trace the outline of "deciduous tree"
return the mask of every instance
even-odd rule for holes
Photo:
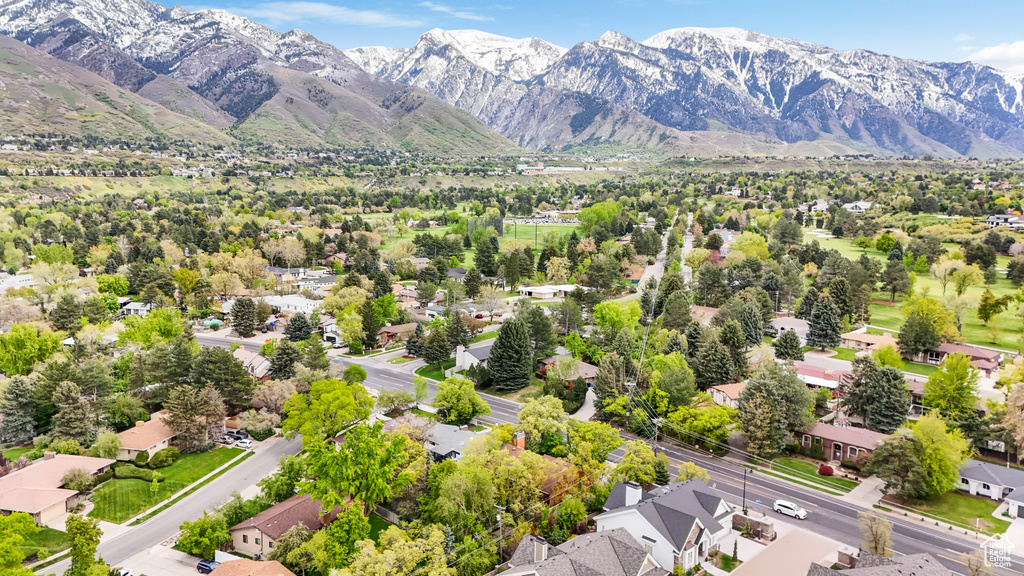
[[[288,438],[297,433],[302,434],[304,443],[332,438],[350,425],[366,418],[374,405],[364,386],[331,379],[318,381],[313,383],[308,394],[295,393],[287,402],[284,409],[286,417],[282,424],[282,431]]]
[[[455,376],[438,383],[438,389],[432,404],[437,407],[447,423],[457,425],[465,424],[475,417],[481,415],[487,415],[491,414],[491,408],[475,391],[473,382],[465,378]]]

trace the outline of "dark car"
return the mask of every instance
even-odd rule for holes
[[[209,574],[219,566],[219,562],[217,562],[211,559],[201,559],[197,565],[197,572],[205,574]]]
[[[234,429],[225,429],[225,435],[235,440],[245,439],[249,437],[248,433],[240,430]]]

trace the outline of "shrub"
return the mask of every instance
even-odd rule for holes
[[[140,467],[145,466],[148,462],[150,458],[148,451],[143,450],[138,453],[135,458],[135,465]]]
[[[824,476],[833,476],[834,472],[833,467],[826,465],[821,465],[818,470],[818,474]]]
[[[84,453],[84,450],[81,445],[77,440],[55,440],[49,444],[48,449],[59,454],[72,455],[80,455]]]
[[[258,441],[262,441],[269,438],[275,434],[275,430],[273,428],[267,429],[257,430],[246,428],[245,430],[254,440]]]
[[[163,468],[169,466],[175,462],[180,458],[180,452],[177,448],[169,447],[158,451],[149,458],[148,467],[154,469]]]
[[[82,468],[75,468],[68,471],[62,478],[61,483],[67,489],[81,492],[91,490],[95,484],[95,479],[90,472]]]
[[[107,481],[108,481],[114,477],[114,469],[108,469],[108,470],[100,474],[95,477],[95,482],[94,486],[97,486]]]
[[[41,435],[33,438],[33,447],[40,449],[45,449],[49,447],[53,440],[51,437],[45,435]]]
[[[161,474],[152,470],[141,468],[129,463],[122,463],[115,466],[114,473],[115,477],[121,479],[138,479],[150,482],[155,478],[161,483],[165,477]]]

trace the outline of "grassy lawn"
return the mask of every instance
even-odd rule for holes
[[[134,479],[112,479],[96,489],[93,499],[94,507],[89,516],[114,523],[122,523],[158,504],[242,453],[242,449],[221,447],[206,453],[183,455],[174,465],[158,470],[166,479],[158,485],[159,489],[153,493],[151,482]]]
[[[70,548],[70,542],[66,533],[49,527],[43,527],[36,534],[24,536],[24,541],[18,546],[26,556],[33,554],[37,554],[40,560],[50,557],[54,554]]]
[[[925,515],[957,525],[974,528],[980,525],[981,530],[990,532],[1003,533],[1010,525],[1010,521],[994,518],[992,513],[1000,503],[985,497],[972,496],[958,490],[954,490],[936,498],[910,506],[911,509],[920,511]]]
[[[421,367],[415,370],[415,373],[422,376],[439,381],[445,380],[444,371],[453,368],[455,364],[455,359],[450,359],[441,364],[442,368],[439,370],[436,364],[429,365]]]
[[[438,415],[433,413],[427,412],[416,408],[412,408],[414,409],[409,410],[410,413],[433,420],[439,421],[440,419]]]
[[[842,492],[849,492],[859,484],[855,482],[841,478],[822,476],[817,473],[818,468],[817,464],[786,457],[773,460],[772,467],[774,471],[799,478],[811,483],[822,485],[830,489]]]
[[[2,455],[14,462],[24,454],[32,450],[33,449],[32,445],[27,447],[24,447],[7,449],[2,451]]]
[[[417,358],[411,358],[399,357],[388,361],[389,364],[402,364],[410,362],[417,360]]]
[[[393,525],[382,517],[376,514],[371,514],[369,518],[370,530],[369,538],[376,542],[381,532]]]
[[[852,362],[856,355],[856,351],[852,349],[842,348],[836,348],[836,354],[831,358],[841,360],[848,361]]]
[[[497,337],[499,331],[495,330],[493,331],[479,334],[473,338],[472,343],[480,342],[486,340],[493,339]]]
[[[720,567],[723,571],[727,572],[731,572],[743,562],[733,560],[731,555],[727,554],[722,554],[720,560]]]
[[[933,365],[908,362],[905,361],[903,371],[927,377],[939,370],[938,367]]]
[[[513,392],[507,393],[501,393],[497,392],[492,389],[484,390],[485,393],[521,403],[533,398],[538,398],[544,395],[544,382],[535,377],[533,377],[529,386]]]

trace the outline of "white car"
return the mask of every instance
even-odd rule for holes
[[[803,520],[807,518],[807,512],[798,505],[789,501],[781,500],[776,500],[773,505],[773,510],[778,513],[786,515],[798,519]]]
[[[235,442],[233,446],[240,448],[248,449],[252,447],[252,440],[247,438],[245,439],[241,439]]]

